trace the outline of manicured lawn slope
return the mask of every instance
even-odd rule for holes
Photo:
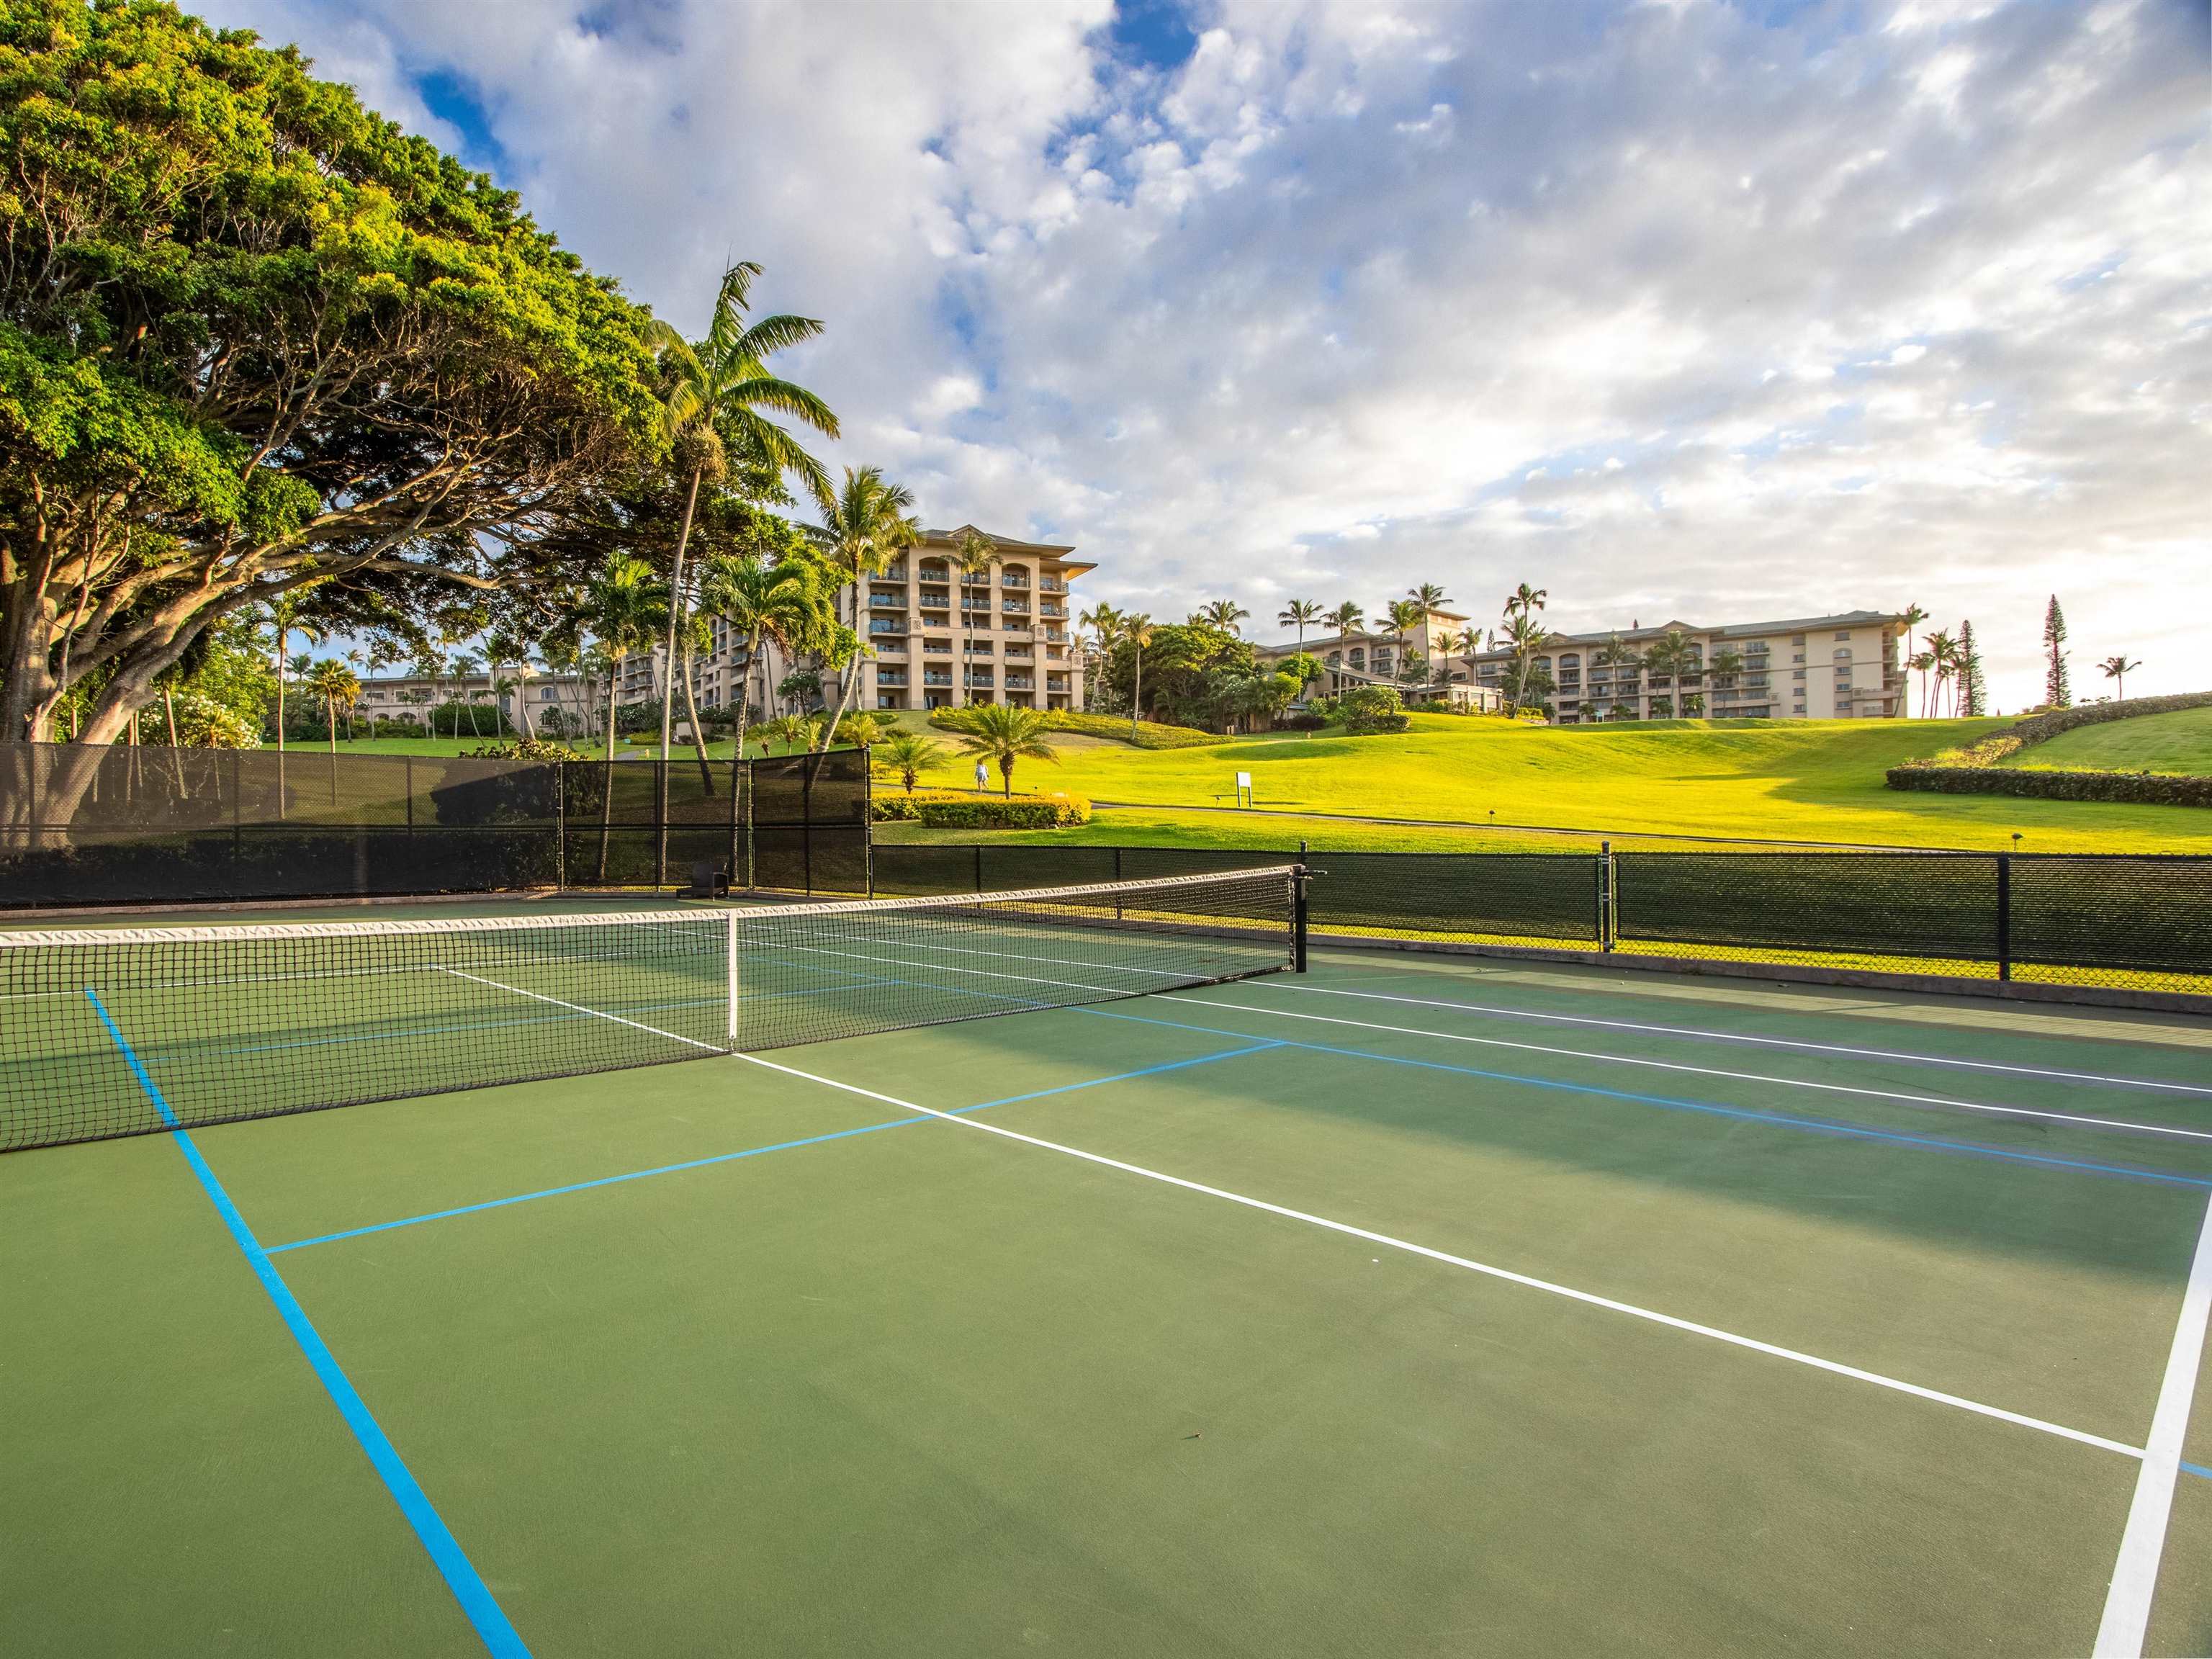
[[[2212,774],[2212,706],[2087,726],[2027,748],[2001,763],[2014,768],[2081,768],[2117,770]]]
[[[1065,788],[1100,799],[1167,807],[1209,806],[1232,792],[1236,771],[1251,771],[1259,805],[1316,812],[1446,819],[1593,830],[1987,848],[2008,848],[2019,830],[2024,851],[2212,850],[2212,815],[2185,809],[1904,793],[1884,787],[1884,770],[1906,758],[1975,739],[2002,722],[1989,720],[1747,723],[1690,721],[1546,729],[1490,720],[1417,715],[1407,734],[1365,738],[1290,735],[1255,738],[1194,751],[1142,752],[1109,743],[1066,749],[1060,766],[1024,762],[1015,775],[1017,789]],[[1211,841],[1227,831],[1245,841],[1261,832],[1259,822],[1188,813],[1187,826],[1158,825],[1175,838]],[[1092,839],[1116,839],[1111,812],[1088,833]],[[933,782],[961,784],[957,766],[942,769]]]

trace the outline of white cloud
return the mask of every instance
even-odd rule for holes
[[[1972,616],[2006,708],[2034,694],[2036,633],[2045,594],[2064,594],[2081,663],[2126,648],[2145,692],[2198,684],[2212,586],[2202,461],[2212,385],[2212,260],[2193,228],[2212,211],[2202,113],[2203,11],[2165,3],[1879,5],[1859,33],[1823,9],[1768,27],[1720,7],[1580,9],[1221,0],[1185,64],[1163,73],[1111,56],[1104,5],[802,7],[679,0],[633,12],[548,0],[437,8],[392,0],[203,0],[206,12],[301,45],[395,118],[454,147],[411,77],[459,71],[481,89],[507,182],[586,259],[683,325],[696,326],[726,258],[761,259],[765,303],[824,318],[829,331],[788,364],[845,416],[837,460],[880,460],[916,490],[926,518],[1073,539],[1102,564],[1086,586],[1165,615],[1227,594],[1269,616],[1283,597],[1376,599],[1435,579],[1480,617],[1523,576],[1550,588],[1561,623],[1610,625],[1633,613],[1738,619],[1917,599],[1945,623]]]

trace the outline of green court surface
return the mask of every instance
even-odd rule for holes
[[[2212,1287],[2212,1026],[2192,1019],[1471,960],[1316,951],[1310,971],[1101,1004],[0,1156],[0,1646],[11,1655],[1134,1655],[2185,1653],[2212,1650],[2212,1409],[2191,1413]],[[100,1060],[100,1090],[191,1093],[190,1010],[150,996],[49,1037]],[[342,1018],[274,1013],[237,1041],[358,1042],[394,1009],[355,1002]],[[446,1037],[465,1077],[476,1036]]]

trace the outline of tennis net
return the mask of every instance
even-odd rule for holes
[[[1302,965],[1303,917],[1295,866],[1218,874],[976,895],[767,907],[419,921],[0,933],[0,1152],[806,1043],[1006,1013],[1068,1006],[1240,978]]]

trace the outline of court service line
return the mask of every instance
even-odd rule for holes
[[[2094,1647],[2095,1659],[2137,1659],[2143,1648],[2184,1443],[2212,1304],[2212,1206],[2209,1204],[2185,1290],[2181,1310]]]
[[[1378,1051],[1287,1040],[1281,1046],[1306,1051],[1530,1086],[1534,1088],[1761,1123],[1828,1137],[1873,1140],[1962,1156],[2094,1173],[2148,1183],[2205,1190],[2212,1182],[2138,1166],[2097,1162],[1887,1130],[1816,1116],[1782,1113],[1451,1064]],[[1097,1007],[1076,1007],[1066,1012],[1232,1037],[1254,1034]]]
[[[1470,1004],[1455,1000],[1419,998],[1306,985],[1271,983],[1269,988],[1452,1009],[1515,1019],[1548,1022],[1890,1060],[2032,1077],[2052,1080],[2094,1083],[2142,1090],[2212,1096],[2212,1086],[1876,1048],[1668,1025],[1545,1012],[1494,1006]]]
[[[734,1058],[781,1073],[1131,1175],[1382,1246],[1561,1298],[1622,1315],[2117,1454],[2142,1458],[2143,1449],[2052,1422],[1795,1350],[1357,1226],[1011,1129],[980,1119],[961,1116],[751,1054],[738,1054]]]
[[[1410,1035],[1478,1045],[1682,1073],[1950,1109],[2013,1119],[2033,1119],[2128,1131],[2212,1143],[2212,1132],[2100,1116],[1989,1103],[1767,1074],[1748,1073],[1720,1068],[1596,1051],[1591,1051],[1296,1012],[1255,1004],[1224,1002],[1165,991],[1164,999],[1279,1018],[1329,1024],[1399,1035]]]
[[[97,994],[89,987],[84,992],[143,1089],[156,1106],[181,1153],[353,1435],[413,1529],[489,1652],[499,1659],[529,1659],[529,1650],[306,1314],[296,1298]]]
[[[270,1255],[601,1188],[805,1147],[926,1122],[927,1119],[911,1116],[616,1174],[316,1236],[266,1247]],[[956,1115],[1176,1071],[1286,1046],[1279,1041],[1268,1041],[1103,1077],[1092,1078],[952,1109]]]

